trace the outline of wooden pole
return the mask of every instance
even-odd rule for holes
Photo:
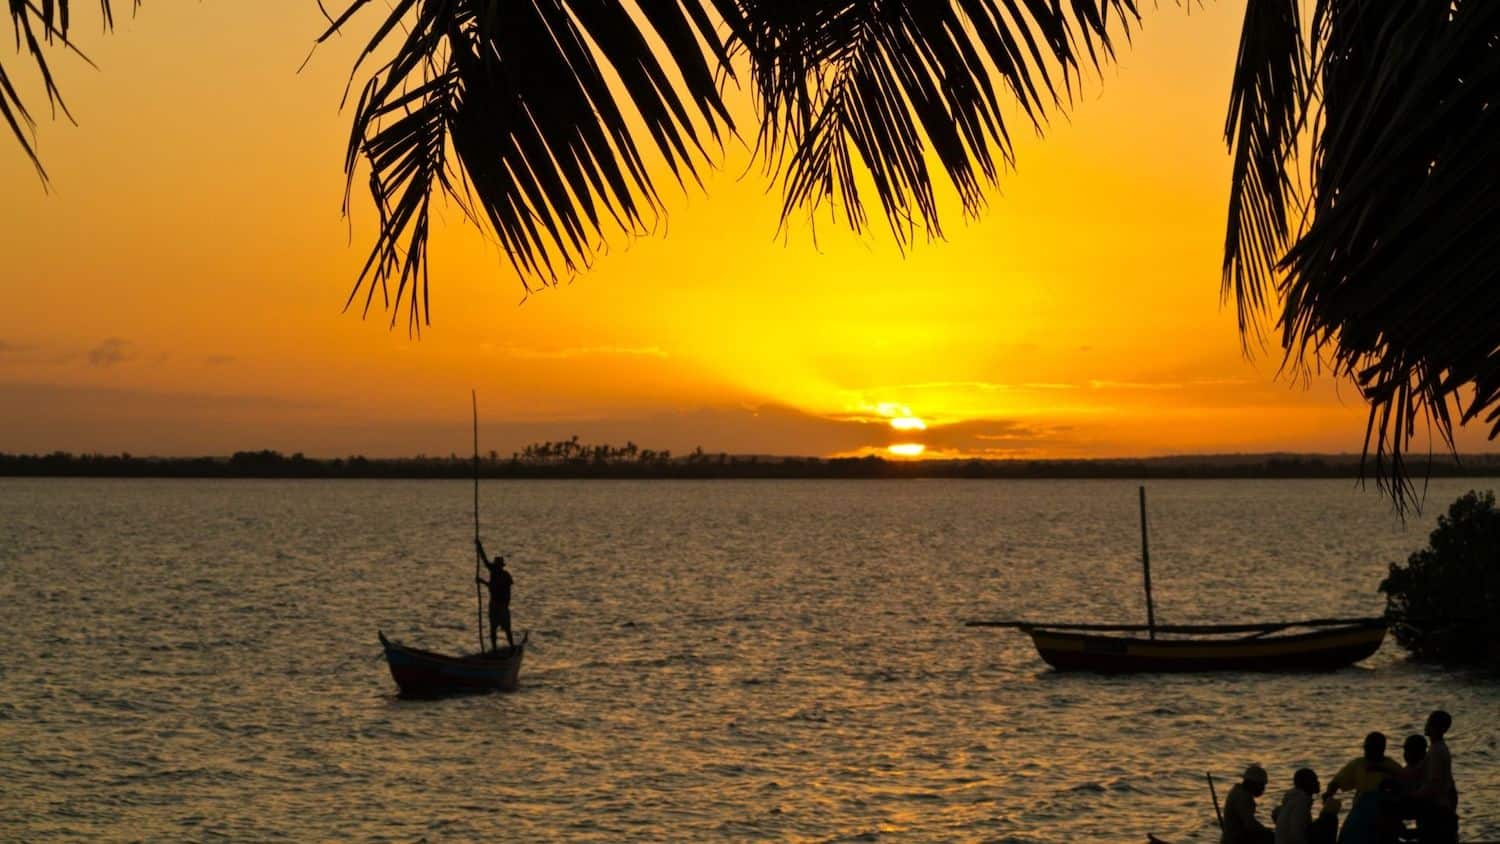
[[[474,534],[476,546],[475,574],[477,631],[481,653],[486,653],[484,630],[482,589],[478,579],[480,574],[480,556],[478,548],[479,538],[479,463],[477,417],[477,392],[471,389],[471,401],[473,412],[473,463],[474,473],[473,496]]]
[[[1206,775],[1210,789],[1219,826],[1222,831],[1224,825],[1223,818],[1220,806],[1211,772],[1207,772]]]
[[[1154,639],[1156,634],[1154,618],[1154,605],[1152,593],[1149,553],[1145,490],[1143,484],[1139,489],[1141,536],[1142,536],[1142,557],[1148,617],[1149,638]]]

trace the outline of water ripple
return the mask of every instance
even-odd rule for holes
[[[1044,668],[1023,635],[961,628],[964,618],[1012,616],[1134,622],[1144,615],[1138,583],[1134,486],[1121,482],[938,482],[486,483],[486,545],[509,556],[516,578],[516,621],[533,632],[519,694],[425,703],[397,700],[373,635],[376,629],[441,650],[468,650],[474,641],[467,487],[455,482],[0,481],[0,654],[0,840],[74,839],[459,841],[476,839],[898,841],[922,839],[1008,842],[1143,841],[1148,830],[1175,841],[1214,841],[1205,770],[1227,782],[1252,758],[1270,767],[1275,793],[1301,764],[1331,772],[1372,728],[1404,736],[1436,705],[1451,709],[1466,836],[1500,838],[1500,680],[1408,664],[1389,646],[1364,666],[1328,675],[1117,678],[1059,675]],[[1386,565],[1425,542],[1425,525],[1400,526],[1380,499],[1337,482],[1153,482],[1153,570],[1160,620],[1182,622],[1372,613]],[[1465,488],[1440,480],[1429,497],[1444,502]]]

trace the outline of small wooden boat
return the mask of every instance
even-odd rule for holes
[[[1360,618],[1238,625],[1161,625],[1154,630],[1164,638],[1106,634],[1110,632],[1149,632],[1145,626],[1038,624],[1025,622],[979,623],[974,626],[1013,626],[1028,634],[1043,660],[1057,670],[1077,670],[1104,673],[1237,671],[1329,671],[1349,665],[1375,654],[1387,633],[1384,618]],[[1188,638],[1165,638],[1178,634]]]
[[[1381,647],[1388,625],[1384,618],[1316,619],[1292,622],[1208,625],[1158,625],[1155,621],[1151,584],[1144,487],[1140,491],[1142,554],[1147,610],[1147,625],[1078,624],[1023,621],[970,621],[967,626],[1016,628],[1029,635],[1042,659],[1056,670],[1078,670],[1105,673],[1239,671],[1324,671],[1342,668],[1373,655]]]
[[[455,657],[410,647],[389,640],[382,632],[378,632],[391,673],[403,698],[435,698],[453,695],[515,690],[529,633],[523,632],[517,645],[482,653]]]

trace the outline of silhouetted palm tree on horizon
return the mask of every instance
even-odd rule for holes
[[[364,161],[382,226],[351,296],[403,305],[413,332],[427,321],[427,250],[430,201],[444,196],[497,236],[528,290],[585,269],[611,233],[634,236],[652,228],[663,208],[644,151],[653,150],[679,184],[696,181],[724,138],[738,131],[721,89],[743,78],[756,96],[755,147],[768,177],[782,188],[781,224],[822,211],[860,231],[870,222],[862,186],[868,182],[898,245],[942,235],[932,169],[934,158],[967,216],[977,215],[1013,154],[1011,116],[1036,132],[1073,96],[1085,67],[1098,69],[1140,18],[1131,0],[828,0],[392,0],[363,55],[395,55],[371,72],[357,99],[345,165],[351,181]],[[1500,238],[1496,238],[1500,117],[1492,103],[1500,84],[1500,4],[1471,0],[1313,0],[1307,14],[1296,0],[1248,0],[1225,128],[1234,161],[1222,283],[1250,349],[1266,316],[1275,314],[1284,361],[1293,368],[1325,365],[1358,385],[1371,407],[1366,439],[1379,478],[1395,477],[1394,496],[1404,502],[1402,455],[1424,417],[1451,448],[1453,416],[1484,419],[1500,434]],[[36,32],[66,38],[68,3],[11,3],[11,15],[56,98]],[[36,161],[23,127],[30,121],[0,66],[0,113]],[[320,40],[341,32],[370,0],[350,0]]]

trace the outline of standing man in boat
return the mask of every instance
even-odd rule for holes
[[[487,586],[489,590],[489,619],[491,650],[498,650],[496,631],[503,628],[509,647],[514,648],[509,607],[513,582],[513,578],[505,568],[504,556],[496,556],[493,561],[488,558],[480,541],[476,536],[476,550],[489,575],[489,580],[476,576],[476,581]]]
[[[1226,795],[1223,816],[1222,844],[1273,844],[1275,837],[1274,831],[1264,826],[1256,817],[1256,798],[1264,794],[1268,781],[1267,773],[1259,764],[1251,764],[1245,771],[1241,782],[1232,787]]]

